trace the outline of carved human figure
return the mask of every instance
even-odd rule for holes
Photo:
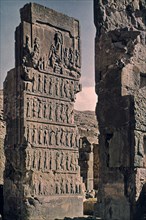
[[[60,194],[60,185],[56,180],[55,187],[55,192],[56,194]]]
[[[70,191],[69,190],[69,182],[67,178],[66,183],[66,193],[67,195]]]
[[[53,103],[51,101],[49,104],[49,120],[52,121],[54,120],[54,112]]]
[[[43,115],[44,118],[48,118],[48,111],[47,104],[48,103],[44,102]]]
[[[75,193],[74,187],[74,183],[73,178],[71,178],[70,185],[70,193],[73,194]]]
[[[30,134],[31,134],[29,124],[27,124],[26,133],[26,138],[28,143],[32,142],[31,141]]]
[[[35,73],[33,73],[32,84],[32,92],[36,92],[37,90],[37,77]]]
[[[65,48],[64,51],[64,63],[67,68],[69,64],[69,59],[68,58],[69,54],[67,53],[69,53],[68,48]]]
[[[75,100],[74,91],[74,81],[71,81],[70,84],[70,88],[69,89],[71,100],[74,101]]]
[[[60,145],[60,141],[61,135],[59,127],[56,131],[56,145]]]
[[[47,88],[47,84],[48,82],[47,77],[48,76],[44,75],[44,85],[43,83],[44,87],[44,90],[43,88],[44,92],[44,93],[48,93]]]
[[[32,56],[33,67],[36,68],[37,68],[39,59],[39,52],[40,48],[39,39],[37,36],[34,40],[34,45],[33,49]]]
[[[41,170],[42,168],[42,153],[40,149],[38,152],[38,158],[37,156],[38,160],[38,166],[37,164],[38,170]]]
[[[61,169],[60,164],[61,166],[61,154],[62,153],[58,152],[56,154],[56,170],[60,170]]]
[[[26,55],[30,54],[31,50],[30,44],[30,40],[29,35],[26,35],[25,41],[24,52],[23,50],[24,55]]]
[[[45,127],[44,132],[44,145],[48,145],[49,141],[49,136],[47,127]]]
[[[69,131],[67,129],[66,134],[66,146],[69,147],[70,141],[69,137],[70,137]]]
[[[70,106],[66,105],[66,119],[68,124],[70,122],[69,118],[70,116],[69,107]]]
[[[64,194],[66,190],[65,189],[65,185],[64,180],[65,179],[61,178],[60,187],[60,193],[63,194]]]
[[[62,50],[63,38],[61,32],[57,31],[59,32],[56,32],[54,38],[55,44],[55,48],[57,59],[61,60],[62,58]]]
[[[75,143],[75,147],[79,148],[80,146],[80,138],[76,130]]]
[[[70,170],[73,171],[75,170],[75,165],[74,154],[71,154],[70,166]]]
[[[69,171],[70,170],[69,166],[70,168],[70,164],[68,163],[70,163],[69,159],[69,155],[70,154],[66,153],[66,170]]]
[[[61,97],[64,97],[65,96],[64,89],[64,81],[61,77],[60,89],[60,93]]]
[[[43,158],[44,157],[43,170],[46,171],[48,170],[48,163],[47,150],[46,152],[45,150],[44,154]]]
[[[26,150],[26,168],[29,170],[31,167],[32,158],[31,157],[31,151],[30,150]]]
[[[65,111],[64,104],[61,104],[61,112],[60,117],[62,122],[65,122],[66,120],[66,115]]]
[[[31,117],[31,103],[29,98],[27,98],[27,106],[26,113],[26,117]]]
[[[32,131],[32,143],[37,144],[37,130],[34,124]]]
[[[69,48],[69,61],[70,65],[73,65],[74,63],[74,53],[72,48]]]
[[[38,99],[38,104],[39,102],[38,107],[38,118],[42,118],[42,101]]]
[[[62,152],[61,155],[61,169],[64,170],[66,169],[66,160],[64,152]]]
[[[55,113],[56,117],[56,121],[59,122],[61,118],[60,119],[61,114],[60,103],[56,103]]]
[[[75,50],[75,66],[80,68],[80,54],[78,50]]]
[[[37,117],[37,113],[38,111],[37,107],[37,103],[36,99],[33,99],[33,106],[32,111],[32,115],[34,118]]]
[[[58,96],[59,94],[59,80],[60,79],[56,78],[55,85],[55,95]]]
[[[66,140],[65,131],[62,127],[61,129],[61,144],[63,145],[67,144],[65,142]]]
[[[72,132],[73,131],[69,130],[68,135],[68,139],[69,147],[72,147],[72,139],[71,141],[72,136]]]
[[[35,150],[34,149],[33,154],[32,167],[33,169],[37,169],[37,154]]]
[[[39,62],[38,66],[39,64],[39,69],[42,70],[44,70],[44,65],[42,56],[41,58],[40,56]]]
[[[34,195],[38,195],[38,191],[39,187],[38,184],[39,186],[38,177],[35,175],[33,175],[33,182],[32,180],[33,184],[33,191]]]
[[[78,188],[80,188],[78,183],[76,183],[75,188],[75,193],[78,194],[80,193],[80,189]]]
[[[23,48],[23,56],[22,61],[23,65],[28,65],[30,62],[31,46],[30,48],[30,37],[27,35],[26,34],[25,40],[25,44]]]
[[[70,93],[69,89],[70,91],[69,85],[69,81],[67,79],[65,84],[64,82],[64,93],[67,99],[68,98],[69,98]]]
[[[39,144],[43,144],[43,131],[42,126],[39,126],[38,133],[38,142]]]
[[[38,92],[40,92],[41,94],[42,90],[42,78],[40,74],[38,76]]]
[[[55,132],[53,128],[51,129],[50,130],[50,145],[54,145],[55,143]]]
[[[79,158],[78,154],[75,154],[74,157],[75,166],[75,170],[76,172],[79,168],[78,162]]]
[[[53,162],[52,164],[53,160],[53,155],[51,151],[50,150],[49,161],[50,170],[54,169],[53,168]]]
[[[48,56],[49,60],[49,65],[54,69],[56,59],[55,52],[55,46],[53,45],[51,45],[49,57]]]
[[[74,131],[71,132],[70,141],[70,146],[73,147],[75,146],[75,135]]]
[[[69,109],[69,123],[73,124],[74,122],[74,109],[73,104],[70,104]]]
[[[53,83],[53,78],[50,77],[49,84],[49,94],[52,95],[53,95],[53,87],[54,81]]]

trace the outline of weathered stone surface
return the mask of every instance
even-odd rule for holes
[[[3,185],[3,174],[5,161],[4,150],[4,141],[6,130],[5,126],[6,128],[5,122],[3,116],[3,90],[0,90],[0,185]]]
[[[5,122],[3,116],[3,90],[0,90],[0,218],[1,220],[1,215],[3,215],[3,175],[5,164],[4,147],[4,140],[6,131],[6,127]]]
[[[83,203],[82,180],[78,163],[80,140],[79,132],[74,122],[74,104],[76,92],[79,92],[81,87],[79,83],[80,75],[80,46],[79,21],[34,3],[31,3],[24,6],[21,10],[21,24],[17,27],[15,35],[16,39],[15,48],[16,68],[10,71],[7,76],[4,85],[4,107],[7,126],[7,132],[5,142],[5,149],[6,161],[4,185],[4,200],[5,204],[4,209],[5,219],[8,220],[44,219],[49,220],[59,218],[81,216],[83,215]]]
[[[85,184],[86,189],[87,193],[92,193],[93,189],[98,189],[99,175],[99,154],[98,135],[98,124],[96,119],[95,112],[91,111],[75,111],[75,123],[77,124],[82,143],[79,150],[79,162],[81,173],[82,178],[83,176],[83,181]]]
[[[95,25],[97,29],[97,33],[95,43],[95,47],[96,91],[98,95],[97,112],[97,116],[100,134],[99,140],[100,150],[100,191],[98,197],[100,200],[100,205],[96,207],[96,212],[100,212],[103,219],[121,219],[125,220],[130,219],[140,219],[139,212],[140,208],[139,199],[142,188],[146,182],[145,174],[146,152],[145,140],[146,132],[146,46],[145,41],[146,31],[146,5],[145,1],[123,1],[106,1],[94,0],[94,9]]]

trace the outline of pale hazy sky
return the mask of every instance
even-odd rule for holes
[[[94,90],[94,47],[95,29],[93,19],[93,0],[34,0],[30,1],[35,2],[63,13],[69,16],[76,18],[80,21],[81,33],[81,42],[82,64],[82,74],[81,81],[83,90],[77,96],[77,100],[75,106],[76,109],[81,110],[94,110],[96,103],[96,96]],[[19,25],[20,21],[20,16],[19,9],[23,7],[25,4],[30,2],[25,0],[0,0],[0,88],[2,88],[3,82],[5,78],[7,71],[13,68],[15,60],[14,59],[14,36],[15,28]]]

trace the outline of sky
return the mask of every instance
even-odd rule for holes
[[[82,92],[78,93],[75,105],[75,109],[83,111],[84,110],[90,110],[94,111],[96,103],[97,97],[95,93],[94,85],[94,48],[95,28],[93,18],[93,0],[37,0],[33,1],[33,0],[31,2],[35,2],[37,3],[53,9],[59,12],[61,12],[67,15],[75,18],[80,21],[81,35],[81,58],[82,64],[81,75]],[[16,28],[20,22],[20,16],[19,9],[23,7],[25,4],[30,2],[25,0],[0,0],[0,88],[2,88],[4,79],[5,79],[7,72],[15,66],[14,51],[15,53],[14,46],[15,41],[14,37],[14,33]]]

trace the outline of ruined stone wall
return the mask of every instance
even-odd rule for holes
[[[90,191],[94,189],[96,190],[98,189],[99,175],[99,153],[98,134],[99,134],[98,125],[96,118],[95,112],[93,111],[77,111],[76,109],[75,114],[75,122],[78,127],[81,140],[81,144],[79,152],[79,162],[81,173],[82,178],[83,176],[83,182],[85,183],[86,189]],[[89,182],[91,178],[91,184],[87,184],[88,180]]]
[[[145,42],[146,30],[146,3],[142,0],[135,1],[128,0],[110,1],[94,0],[94,19],[97,30],[95,42],[95,69],[96,91],[98,96],[97,111],[97,116],[100,134],[99,140],[100,148],[100,189],[98,197],[100,201],[96,208],[96,212],[99,212],[103,219],[121,219],[125,220],[130,219],[141,219],[144,214],[145,205],[144,200],[141,201],[141,195],[146,182],[146,137],[146,72],[146,46]]]
[[[10,71],[7,76],[4,85],[4,107],[7,126],[5,146],[6,163],[4,185],[4,198],[5,204],[4,209],[5,219],[9,220],[44,219],[50,219],[79,216],[82,216],[83,212],[82,180],[80,176],[80,169],[78,163],[79,152],[78,151],[80,144],[78,130],[74,122],[74,105],[76,93],[80,91],[81,87],[79,83],[80,75],[80,44],[79,21],[34,3],[31,3],[24,6],[21,10],[21,24],[16,28],[15,39],[16,39],[15,46],[16,68]]]

